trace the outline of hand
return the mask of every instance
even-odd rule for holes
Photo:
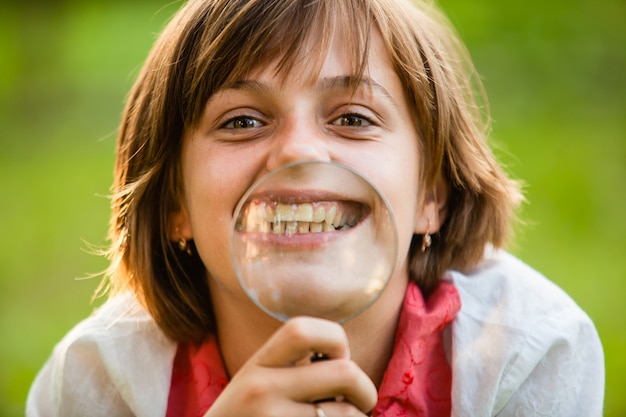
[[[353,416],[363,416],[375,406],[377,399],[377,391],[372,381],[350,358],[347,336],[340,324],[320,319],[300,317],[290,320],[275,332],[272,337],[245,363],[204,417],[273,416],[314,417],[324,414],[328,417]],[[322,353],[328,360],[310,362],[313,352]],[[324,402],[318,405],[325,411],[318,415],[315,404],[318,400]],[[325,401],[334,397],[339,401]]]

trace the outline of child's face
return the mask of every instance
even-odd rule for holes
[[[211,97],[198,126],[186,135],[182,155],[182,170],[184,182],[183,210],[174,216],[173,223],[183,237],[194,239],[199,254],[218,288],[238,297],[242,294],[232,269],[228,247],[229,227],[238,201],[255,180],[284,164],[300,160],[334,160],[352,167],[361,172],[380,188],[392,206],[399,230],[399,253],[395,275],[407,276],[406,260],[412,233],[425,233],[428,226],[428,219],[418,206],[418,136],[415,119],[379,34],[374,31],[365,80],[354,94],[345,81],[351,74],[345,46],[348,39],[334,39],[316,83],[310,85],[304,82],[308,78],[306,61],[296,66],[283,83],[272,67],[262,68],[233,88],[221,90]]]

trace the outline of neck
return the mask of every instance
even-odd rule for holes
[[[393,351],[396,330],[408,281],[404,278],[390,282],[384,293],[370,308],[344,325],[350,344],[352,358],[379,388]]]
[[[400,274],[393,277],[383,293],[375,303],[364,312],[344,324],[350,345],[351,357],[376,385],[380,385],[393,350],[396,327],[401,309],[408,280],[405,274]],[[281,323],[260,311],[245,295],[229,293],[220,288],[211,287],[217,324],[217,334],[222,355],[227,372],[232,377],[281,325]]]

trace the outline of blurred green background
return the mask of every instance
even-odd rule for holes
[[[0,223],[3,238],[0,246],[0,416],[21,416],[29,385],[59,338],[102,301],[89,301],[100,279],[81,279],[106,268],[106,261],[89,253],[92,248],[104,247],[109,212],[107,197],[110,183],[117,126],[127,92],[158,32],[181,3],[165,1],[28,1],[1,4],[0,15]],[[552,0],[546,1],[442,0],[442,4],[470,49],[489,94],[494,122],[493,140],[501,159],[515,177],[525,180],[528,200],[521,213],[526,225],[511,250],[563,287],[594,319],[605,347],[607,374],[605,416],[626,416],[626,304],[626,101],[626,3],[622,0]]]

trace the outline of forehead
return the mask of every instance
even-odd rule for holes
[[[240,55],[231,69],[231,76],[225,84],[269,71],[279,78],[294,78],[295,74],[302,83],[313,83],[328,64],[345,68],[343,72],[360,76],[363,72],[365,64],[365,57],[368,53],[372,20],[368,13],[357,6],[362,2],[348,1],[325,0],[305,1],[307,12],[291,14],[287,9],[281,15],[281,20],[270,20],[257,18],[251,21],[241,18],[242,29],[249,31],[253,29],[263,31],[263,36],[252,33],[246,36],[233,38],[223,37],[224,41],[236,46]],[[269,8],[280,8],[281,1],[275,1]],[[292,5],[299,2],[284,2]]]
[[[302,48],[300,57],[294,60],[290,68],[286,70],[280,66],[282,58],[276,58],[265,66],[258,65],[243,81],[260,80],[270,84],[278,84],[282,87],[292,86],[313,87],[328,89],[350,88],[356,90],[365,87],[370,90],[377,90],[389,95],[386,91],[387,85],[400,84],[399,79],[393,68],[390,55],[385,46],[378,28],[374,27],[372,31],[367,50],[363,51],[363,56],[358,65],[354,64],[351,54],[350,38],[340,32],[335,34],[328,44],[325,50],[320,50],[315,54],[308,54],[309,47]],[[315,41],[315,37],[311,37],[306,41],[311,44]]]

